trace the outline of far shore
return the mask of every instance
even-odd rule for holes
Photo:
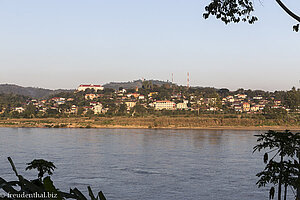
[[[112,118],[104,117],[99,117],[89,118],[85,117],[77,118],[42,118],[20,119],[0,119],[0,127],[25,128],[77,128],[120,129],[174,129],[209,130],[293,130],[295,131],[300,130],[300,124],[285,124],[281,121],[267,120],[264,121],[255,119],[235,119],[237,118],[229,119],[208,118],[194,117],[167,117],[164,116],[160,117],[110,117]]]

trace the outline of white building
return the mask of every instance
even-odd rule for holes
[[[100,90],[104,90],[104,87],[100,85],[96,85],[90,84],[88,85],[80,85],[77,90],[80,91],[85,91],[87,89],[94,89],[96,91]]]
[[[155,104],[155,110],[164,110],[162,109],[170,110],[174,110],[176,107],[176,103],[175,103],[171,101],[157,101],[153,104]]]
[[[136,102],[130,101],[126,102],[125,103],[127,107],[127,110],[129,110],[135,106],[136,104]]]
[[[26,110],[22,107],[17,107],[13,109],[15,110],[13,111],[19,112],[17,113],[21,113],[25,111]]]
[[[94,115],[95,114],[99,114],[103,113],[103,107],[101,103],[100,104],[93,106]]]
[[[176,109],[183,110],[188,109],[187,103],[177,103],[176,107],[178,108]]]

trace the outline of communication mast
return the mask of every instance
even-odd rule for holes
[[[187,88],[191,87],[190,86],[189,80],[190,82],[189,77],[189,72],[187,72]]]

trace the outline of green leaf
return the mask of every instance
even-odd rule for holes
[[[86,187],[88,188],[89,195],[91,198],[91,200],[96,200],[99,198],[95,198],[95,197],[90,186]]]
[[[101,190],[98,194],[99,199],[102,200],[106,200],[106,199],[103,193],[102,192]]]
[[[45,177],[43,181],[45,190],[48,192],[55,194],[57,194],[57,198],[54,199],[61,200],[62,200],[62,198],[59,192],[55,187],[53,184],[53,182],[50,177],[51,176],[46,176],[48,177]],[[54,198],[49,198],[52,199]]]

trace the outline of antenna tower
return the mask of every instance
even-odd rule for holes
[[[190,86],[189,80],[190,82],[189,77],[189,72],[187,72],[187,88],[191,87]]]

